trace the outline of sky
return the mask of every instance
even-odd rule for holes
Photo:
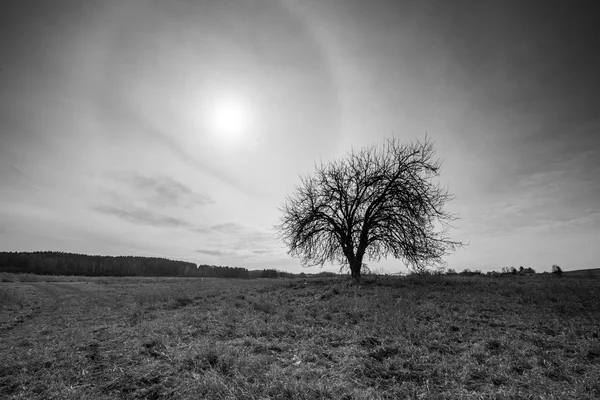
[[[542,272],[557,264],[566,270],[600,267],[600,46],[596,43],[599,14],[588,1],[555,1],[237,0],[145,0],[4,1],[0,24],[0,251],[60,251],[91,254],[155,256],[206,264],[300,272],[337,271],[340,267],[304,268],[291,256],[272,230],[286,196],[318,162],[340,159],[352,148],[370,146],[392,137],[406,143],[430,137],[443,164],[438,182],[456,196],[445,208],[460,215],[450,236],[469,245],[446,257],[448,268],[488,271],[520,265]],[[369,268],[393,273],[407,271],[401,260],[387,259]]]

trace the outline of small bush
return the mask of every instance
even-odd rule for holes
[[[552,274],[554,274],[558,276],[560,276],[562,275],[562,271],[561,267],[555,264],[552,267]]]

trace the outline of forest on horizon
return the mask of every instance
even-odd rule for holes
[[[271,269],[257,270],[249,270],[245,268],[202,264],[198,265],[188,262],[155,257],[131,256],[106,256],[47,251],[39,251],[37,252],[0,252],[0,272],[15,273],[26,273],[50,275],[114,276],[147,276],[170,277],[205,277],[250,279],[255,278],[297,277],[305,274],[296,275],[291,273]]]

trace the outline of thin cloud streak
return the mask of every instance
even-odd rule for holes
[[[133,192],[132,196],[139,199],[143,199],[155,206],[163,208],[167,206],[190,208],[194,206],[204,206],[216,203],[213,199],[207,195],[198,193],[193,190],[179,181],[169,176],[150,176],[137,173],[113,172],[104,174],[107,178],[115,182],[122,184]],[[118,193],[122,193],[122,188],[118,191],[114,191],[116,199],[119,197]]]
[[[219,257],[223,256],[227,256],[231,255],[231,253],[218,250],[201,249],[197,249],[199,250],[195,250],[199,253],[208,255],[213,256],[219,256]]]
[[[274,257],[281,257],[284,252],[277,246],[272,233],[240,224],[232,223],[223,223],[209,226],[195,227],[189,229],[192,231],[201,234],[199,240],[203,245],[210,246],[209,252],[203,251],[204,254],[225,256],[238,261],[242,260],[246,261],[261,256],[270,259]]]
[[[31,180],[30,176],[28,175],[24,172],[18,167],[15,165],[11,165],[11,169],[15,171],[21,176],[29,180]]]
[[[150,210],[131,207],[129,208],[121,208],[114,206],[98,205],[91,208],[98,213],[109,215],[135,223],[157,227],[171,228],[190,227],[190,225],[187,221],[174,217],[160,214]]]

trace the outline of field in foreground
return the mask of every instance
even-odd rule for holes
[[[399,278],[391,281],[367,280],[360,288],[339,280],[255,280],[249,281],[170,278],[120,278],[46,277],[0,274],[0,398],[15,399],[203,399],[378,399],[389,398],[440,399],[444,398],[585,399],[600,398],[600,281],[552,277],[463,278],[447,276],[437,280]]]

